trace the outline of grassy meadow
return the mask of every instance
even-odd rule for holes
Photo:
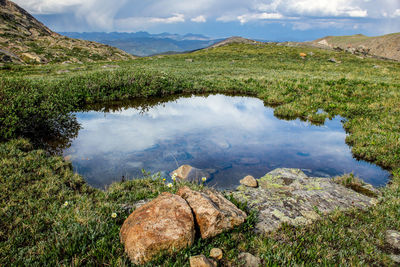
[[[189,255],[208,254],[212,247],[220,247],[224,252],[223,265],[235,263],[238,254],[243,251],[258,255],[266,265],[394,265],[388,255],[394,252],[385,243],[385,230],[400,229],[400,97],[400,63],[359,57],[341,52],[287,46],[231,44],[227,46],[188,54],[141,58],[130,61],[26,66],[4,65],[0,71],[0,185],[0,265],[30,266],[55,265],[106,265],[119,266],[130,265],[119,242],[118,230],[129,213],[126,205],[142,199],[152,198],[164,191],[170,191],[159,176],[145,173],[142,179],[113,184],[107,191],[90,188],[63,158],[46,152],[43,140],[62,136],[66,145],[79,128],[71,112],[82,110],[89,105],[99,105],[103,102],[155,97],[173,97],[189,93],[197,94],[212,93],[243,94],[260,98],[268,105],[275,107],[275,116],[285,119],[302,119],[318,124],[337,115],[345,118],[344,127],[349,134],[346,139],[355,157],[372,162],[389,170],[393,175],[391,183],[382,190],[383,195],[379,205],[364,211],[352,210],[345,212],[336,212],[307,227],[294,227],[286,225],[277,232],[264,236],[257,235],[252,232],[256,214],[252,212],[248,221],[239,228],[209,240],[200,240],[192,247],[172,255],[163,255],[149,266],[159,265],[176,266],[188,265]],[[333,63],[327,60],[333,57],[342,63]],[[308,53],[305,60],[299,56],[300,52]],[[245,210],[245,203],[236,203]],[[117,218],[110,217],[115,211]]]

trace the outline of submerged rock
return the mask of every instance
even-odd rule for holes
[[[159,197],[135,210],[125,221],[120,231],[120,238],[125,247],[125,251],[134,264],[143,264],[153,259],[153,257],[164,251],[171,252],[185,248],[193,244],[195,235],[194,220],[192,212],[186,201],[179,196],[168,193],[162,193]]]
[[[206,177],[207,181],[215,171],[216,170],[210,169],[200,169],[193,167],[189,165],[182,165],[177,169],[172,172],[171,171],[171,176],[175,173],[176,173],[176,177],[182,180],[184,180],[192,182],[201,182],[203,177]]]
[[[321,178],[310,178],[298,169],[276,169],[258,180],[259,188],[252,188],[244,186],[239,186],[237,190],[232,192],[233,196],[240,201],[248,203],[249,207],[258,211],[258,222],[256,225],[256,231],[264,233],[275,230],[285,223],[293,225],[301,225],[308,224],[317,219],[322,215],[333,211],[336,209],[361,208],[366,208],[377,203],[377,199],[363,195],[333,181],[333,179]]]
[[[195,216],[196,223],[198,224],[200,232],[202,238],[206,238],[213,237],[227,230],[229,230],[243,223],[247,217],[247,215],[228,200],[220,193],[214,190],[208,189],[203,192],[194,191],[187,187],[182,187],[176,194],[186,200],[189,205],[192,209]]]

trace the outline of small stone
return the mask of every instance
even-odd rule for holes
[[[71,71],[68,70],[60,70],[55,73],[60,74],[68,73]]]
[[[394,249],[400,250],[400,232],[392,230],[388,230],[387,232],[386,230],[386,242]]]
[[[220,193],[214,190],[208,189],[203,192],[192,191],[190,188],[186,186],[178,190],[177,194],[187,201],[192,210],[199,228],[202,239],[213,237],[225,231],[230,230],[237,226],[241,225],[247,217],[246,213],[239,209],[232,203],[228,200]]]
[[[194,256],[190,257],[189,262],[190,260],[190,267],[216,267],[216,264],[211,261],[203,255],[197,255],[199,256]]]
[[[240,254],[239,254],[238,258],[240,266],[253,267],[257,267],[261,265],[261,260],[257,257],[249,253],[245,252],[244,252]]]
[[[210,253],[210,257],[211,257],[217,260],[221,260],[223,256],[223,251],[219,248],[215,248],[211,249]]]
[[[337,64],[341,63],[341,61],[337,61],[335,58],[331,58],[327,61],[334,63],[339,63]]]
[[[395,263],[400,263],[400,255],[391,254],[390,257]]]
[[[104,65],[101,67],[105,69],[110,68],[120,68],[120,66],[118,65]]]
[[[245,186],[254,188],[258,187],[258,183],[257,181],[253,176],[249,175],[245,177],[241,180],[240,179],[240,184],[245,185]]]

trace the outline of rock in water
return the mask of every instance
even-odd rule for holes
[[[285,223],[293,225],[301,225],[308,224],[319,218],[320,214],[326,214],[335,210],[335,209],[366,208],[377,203],[377,199],[363,195],[336,183],[333,179],[325,178],[308,178],[301,170],[295,169],[276,169],[258,180],[259,188],[252,188],[244,186],[239,186],[237,190],[232,192],[233,195],[238,201],[247,202],[249,208],[258,210],[258,222],[256,225],[256,231],[263,233],[275,230]]]
[[[189,165],[183,165],[171,173],[171,177],[175,172],[177,174],[177,178],[188,181],[193,182],[201,182],[203,177],[207,177],[206,178],[208,181],[211,176],[211,172],[212,173],[216,171],[211,169],[207,169],[205,170],[196,168]]]
[[[189,262],[190,260],[190,267],[216,267],[217,265],[213,262],[207,258],[203,255],[197,255],[199,256],[194,256],[190,257]]]
[[[245,252],[244,252],[240,254],[239,254],[238,258],[240,266],[251,267],[257,267],[261,265],[261,260],[257,257],[249,253]]]
[[[125,247],[125,251],[128,255],[134,264],[144,264],[163,251],[168,251],[170,252],[182,249],[193,244],[195,235],[194,220],[191,209],[185,200],[178,196],[170,193],[163,193],[157,198],[134,211],[125,221],[120,231],[120,238]]]
[[[194,191],[187,187],[183,187],[176,193],[187,201],[189,205],[192,209],[195,216],[195,219],[199,227],[202,238],[206,238],[213,237],[227,230],[229,230],[243,223],[247,217],[247,215],[228,200],[220,193],[214,190],[208,189],[203,192]]]
[[[252,176],[249,175],[245,177],[241,180],[240,179],[240,184],[250,187],[256,188],[258,185],[258,183],[256,179]]]

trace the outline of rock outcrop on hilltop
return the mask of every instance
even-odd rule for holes
[[[0,0],[0,63],[39,63],[62,62],[66,61],[75,62],[84,62],[102,60],[122,60],[131,59],[134,57],[116,48],[99,43],[69,38],[56,33],[52,31],[26,11],[14,3],[8,0]]]
[[[346,51],[355,54],[365,56],[375,56],[390,59],[396,60],[400,61],[400,33],[394,33],[386,35],[374,37],[370,37],[360,34],[348,36],[329,36],[315,40],[308,43],[314,46],[321,48],[325,48]]]

